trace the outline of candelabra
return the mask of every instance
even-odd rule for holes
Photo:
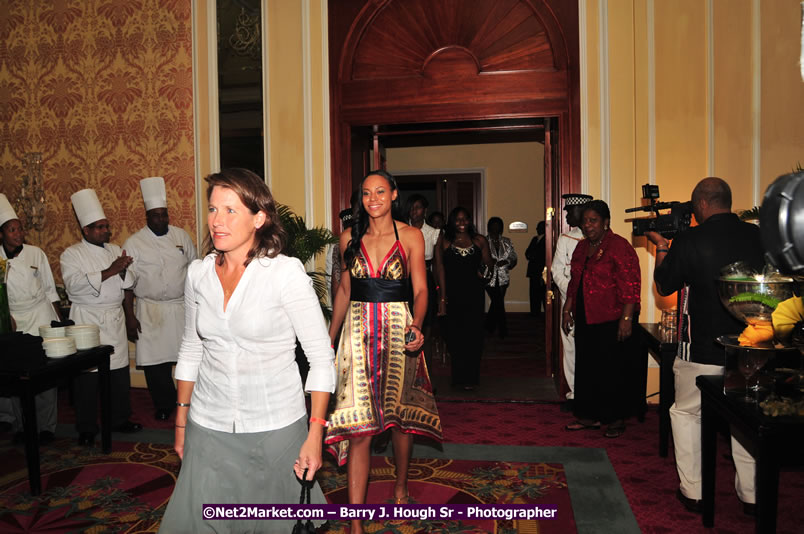
[[[20,217],[24,228],[28,232],[35,230],[40,233],[44,228],[45,216],[45,199],[42,172],[42,153],[26,153],[25,158],[25,173],[22,178],[22,187],[16,201],[15,209]]]

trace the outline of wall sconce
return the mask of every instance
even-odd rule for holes
[[[262,55],[261,46],[261,39],[260,16],[259,12],[255,15],[249,15],[246,11],[246,9],[241,7],[241,11],[237,19],[234,32],[229,38],[229,44],[236,54],[240,56],[247,56],[254,60],[260,60]]]
[[[14,208],[18,215],[22,215],[21,221],[26,232],[33,230],[40,232],[44,229],[45,215],[45,199],[42,172],[42,153],[35,152],[25,154],[25,173],[22,178],[22,184],[20,193],[17,198]]]

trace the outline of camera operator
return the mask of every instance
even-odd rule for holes
[[[699,225],[677,235],[671,247],[667,239],[657,232],[645,232],[646,237],[656,245],[656,265],[654,276],[658,292],[664,296],[680,290],[679,311],[683,315],[679,331],[679,348],[673,367],[675,379],[675,401],[670,409],[676,464],[681,484],[676,496],[688,510],[701,513],[701,397],[695,381],[697,376],[724,374],[725,350],[714,341],[718,336],[739,333],[745,326],[732,317],[721,303],[717,291],[717,281],[722,267],[740,260],[747,262],[754,269],[761,270],[764,262],[759,230],[757,226],[740,221],[736,214],[731,213],[731,189],[721,178],[709,177],[698,182],[692,193],[693,212]],[[753,514],[755,506],[755,462],[749,453],[732,437],[732,454],[737,470],[735,487],[746,514]]]

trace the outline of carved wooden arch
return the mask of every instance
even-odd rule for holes
[[[560,146],[561,185],[555,193],[578,190],[580,161],[577,1],[559,0],[330,0],[329,12],[330,76],[332,121],[334,214],[347,204],[351,188],[351,134],[353,126],[437,122],[554,117],[559,126]]]
[[[454,11],[469,13],[456,25],[445,12],[438,21],[433,17],[446,3],[435,3],[430,0],[384,0],[365,5],[358,19],[354,21],[339,70],[339,80],[350,80],[405,77],[423,74],[431,60],[441,54],[457,51],[472,59],[479,72],[567,70],[567,52],[563,37],[552,12],[537,0],[535,4],[527,0],[511,0],[478,2],[474,0],[460,0],[452,2]],[[387,32],[395,36],[390,40],[384,38]],[[558,54],[553,51],[554,43],[558,45]]]

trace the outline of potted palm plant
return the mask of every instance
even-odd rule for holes
[[[327,229],[322,227],[308,228],[303,217],[296,214],[286,205],[278,204],[277,211],[288,238],[285,255],[298,258],[306,267],[320,254],[326,251],[328,245],[337,242],[337,238]],[[328,286],[325,272],[313,269],[306,272],[312,281],[314,289],[318,297],[323,315],[328,321],[331,317],[331,310],[326,305]],[[301,346],[297,340],[296,351],[296,360],[304,383],[309,370],[309,366]]]
[[[306,266],[320,254],[326,251],[327,246],[337,242],[337,238],[327,229],[322,227],[308,228],[303,217],[296,214],[287,206],[278,203],[277,211],[288,238],[285,255],[297,258]],[[325,317],[328,321],[331,316],[331,310],[325,305],[328,288],[326,277],[326,273],[320,270],[308,270],[307,273],[313,281],[313,286],[319,299]]]

